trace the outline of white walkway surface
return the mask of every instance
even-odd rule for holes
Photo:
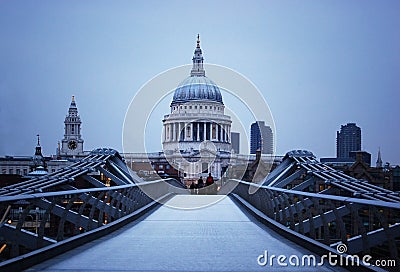
[[[278,265],[276,259],[274,265],[259,266],[256,258],[267,250],[269,255],[278,255],[283,254],[288,257],[293,254],[300,256],[312,253],[293,243],[279,236],[274,232],[263,226],[233,203],[231,199],[225,197],[222,201],[206,208],[186,210],[173,209],[166,206],[161,207],[148,216],[130,224],[111,234],[77,248],[31,268],[27,271],[286,271],[290,270],[305,271],[332,271],[331,267],[297,267],[291,266],[283,267]],[[174,202],[203,203],[211,198],[220,199],[224,196],[190,195],[179,195],[170,200],[170,207]]]

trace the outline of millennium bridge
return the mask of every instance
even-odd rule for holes
[[[218,191],[211,194],[190,191],[177,180],[167,179],[144,182],[133,177],[120,154],[113,149],[96,149],[83,159],[61,170],[0,189],[0,271],[249,271],[285,271],[290,270],[313,271],[399,271],[400,227],[400,194],[351,177],[318,161],[311,152],[299,150],[288,152],[278,166],[259,184],[232,179],[224,181]]]

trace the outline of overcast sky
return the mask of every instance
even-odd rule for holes
[[[77,105],[83,122],[82,131],[86,151],[102,146],[122,150],[122,126],[126,110],[132,98],[142,85],[156,75],[168,69],[191,62],[197,33],[201,34],[201,43],[205,61],[234,69],[249,78],[261,91],[270,107],[276,124],[277,153],[282,154],[293,149],[308,149],[319,157],[335,157],[335,134],[342,124],[353,121],[362,128],[362,148],[372,153],[374,164],[379,146],[384,161],[400,164],[400,129],[399,125],[400,71],[400,1],[155,1],[13,1],[0,1],[0,155],[31,155],[34,151],[36,136],[40,132],[44,155],[54,154],[58,142],[63,136],[63,123],[72,95],[76,96]],[[153,126],[162,128],[161,120]],[[161,148],[160,143],[155,143],[154,148]]]

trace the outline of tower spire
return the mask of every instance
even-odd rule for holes
[[[46,167],[45,160],[42,154],[42,149],[40,145],[40,136],[41,135],[37,134],[37,145],[35,148],[35,153],[32,159],[33,161],[33,169],[34,171],[37,167],[41,166],[45,168]]]
[[[379,146],[377,161],[376,162],[376,167],[378,168],[382,168],[383,163],[382,162],[380,148]]]
[[[35,149],[35,155],[38,156],[42,156],[42,150],[40,144],[40,136],[39,134],[35,135],[37,136],[37,145]]]
[[[64,156],[68,156],[83,155],[83,140],[81,137],[81,126],[82,122],[78,113],[78,110],[75,99],[75,96],[72,96],[70,107],[69,107],[67,116],[65,117],[64,126],[64,137],[62,141],[61,154]]]
[[[202,55],[202,51],[200,47],[200,37],[198,33],[197,38],[197,43],[192,60],[193,61],[193,65],[190,76],[205,76],[205,71],[203,65],[203,63],[204,59]]]

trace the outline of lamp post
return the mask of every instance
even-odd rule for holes
[[[39,211],[39,207],[36,207],[35,212],[36,218],[35,222],[36,220],[35,225],[35,233],[38,234],[38,219]]]

